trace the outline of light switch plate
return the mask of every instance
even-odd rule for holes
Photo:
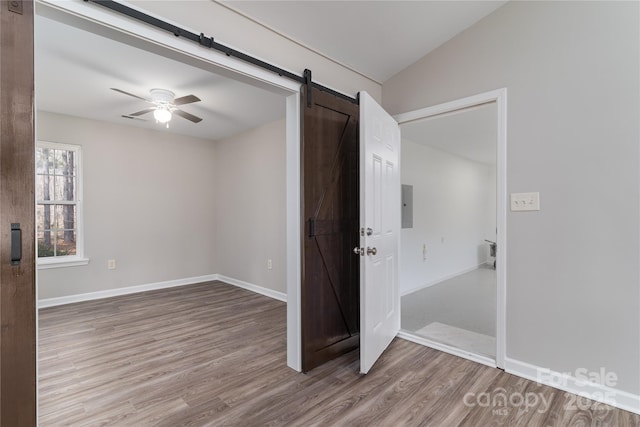
[[[539,192],[531,192],[529,193],[511,193],[511,211],[540,211],[540,205]]]

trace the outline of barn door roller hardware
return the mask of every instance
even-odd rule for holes
[[[310,108],[312,107],[312,89],[313,85],[312,78],[312,74],[311,70],[305,68],[304,73],[304,77],[306,88],[305,93],[306,91],[306,95],[307,107]]]
[[[206,48],[214,49],[223,53],[254,65],[307,86],[307,105],[311,107],[311,88],[315,88],[322,91],[329,93],[337,97],[356,104],[360,102],[356,99],[311,81],[311,70],[305,70],[304,75],[300,76],[234,49],[219,43],[215,41],[213,37],[206,37],[204,33],[196,34],[162,20],[156,18],[112,0],[83,0],[86,2],[94,3],[142,22],[171,33],[178,37],[182,37],[197,43]]]

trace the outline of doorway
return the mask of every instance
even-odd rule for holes
[[[63,4],[38,3],[38,14],[73,27],[89,31],[143,50],[165,56],[176,61],[266,90],[279,96],[286,105],[285,157],[286,181],[286,224],[285,228],[286,240],[286,254],[283,264],[279,267],[286,271],[285,275],[288,289],[299,289],[300,268],[299,263],[300,254],[299,245],[300,237],[299,216],[300,194],[299,188],[300,164],[299,149],[300,143],[299,120],[300,113],[299,100],[299,84],[217,52],[205,49],[176,38],[173,34],[160,34],[139,23],[108,13],[91,4],[70,2]],[[290,330],[287,339],[289,345],[287,362],[290,367],[299,370],[299,333]],[[296,316],[299,308],[289,303],[287,310],[288,316]],[[290,297],[295,298],[295,292],[288,291]],[[268,268],[265,261],[264,268]]]
[[[401,238],[401,265],[400,284],[402,323],[401,337],[492,366],[502,367],[504,363],[505,272],[506,192],[505,180],[506,128],[506,88],[396,116],[402,128],[403,228]]]

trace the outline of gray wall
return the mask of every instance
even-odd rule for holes
[[[89,265],[55,269],[39,270],[38,289],[40,299],[58,297],[199,276],[216,273],[214,227],[216,213],[213,192],[214,178],[215,143],[211,141],[43,112],[37,114],[37,138],[41,140],[81,145],[83,160],[85,254],[90,260]],[[114,259],[118,262],[115,270],[107,270],[107,259]]]
[[[286,293],[285,236],[286,230],[285,201],[285,120],[279,120],[233,137],[216,142],[215,159],[215,196],[216,202],[215,233],[218,273],[233,278],[281,292]],[[267,259],[272,259],[272,270],[267,269]]]
[[[578,367],[597,372],[600,366],[619,375],[617,389],[640,394],[639,175],[640,58],[638,2],[511,2],[383,84],[383,104],[393,115],[502,87],[508,87],[508,137],[507,184],[509,192],[540,191],[542,211],[507,214],[507,357],[562,372],[574,373]]]
[[[42,140],[81,145],[83,149],[85,254],[90,260],[90,265],[38,270],[39,300],[213,274],[220,274],[280,292],[286,292],[285,267],[285,120],[279,120],[230,138],[218,141],[205,140],[39,111],[37,119],[38,138]],[[107,259],[117,259],[117,270],[107,270]],[[267,259],[272,259],[272,270],[267,269]]]

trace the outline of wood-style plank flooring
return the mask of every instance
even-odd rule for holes
[[[591,401],[582,401],[579,409],[566,409],[572,395],[466,360],[397,338],[367,376],[358,374],[358,355],[355,351],[304,375],[286,367],[286,304],[219,282],[201,284],[73,304],[40,310],[39,326],[39,426],[255,426],[259,425],[399,426],[640,426],[640,416]],[[502,404],[501,396],[538,397],[537,404],[528,408],[524,405]],[[482,403],[487,396],[497,403],[493,407]]]

